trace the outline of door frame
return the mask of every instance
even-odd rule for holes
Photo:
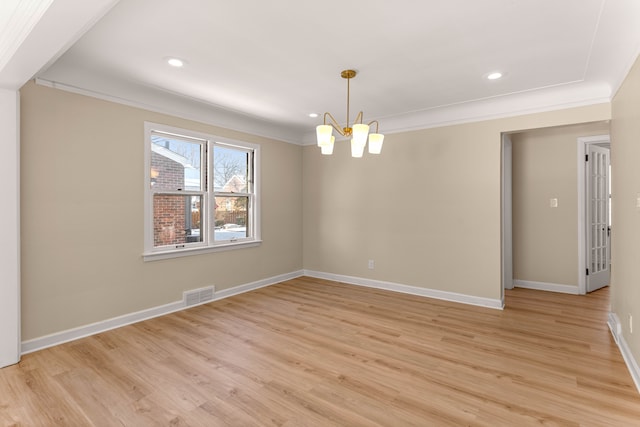
[[[587,145],[596,144],[610,144],[610,135],[602,135],[583,137],[577,138],[577,172],[578,234],[578,286],[580,295],[585,295],[587,292],[586,286],[587,282],[586,272],[587,252],[587,236],[586,213],[586,184],[586,163],[585,158],[587,151]]]
[[[509,133],[503,133],[501,136],[501,268],[501,279],[502,283],[501,290],[501,296],[503,308],[505,302],[504,289],[514,289],[513,276],[513,249],[512,226],[512,142]]]

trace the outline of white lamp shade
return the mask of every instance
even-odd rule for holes
[[[363,157],[364,150],[366,145],[366,138],[364,143],[362,143],[353,138],[351,141],[351,149],[352,157],[356,158],[360,158]]]
[[[369,153],[374,154],[380,154],[381,152],[382,147],[384,138],[384,134],[379,134],[373,133],[369,135],[369,142],[368,149]]]
[[[329,125],[320,125],[316,127],[317,139],[317,146],[322,147],[328,145],[331,143],[332,132],[333,128]]]
[[[331,136],[329,144],[321,146],[321,154],[324,155],[332,155],[335,141],[335,137],[333,136]]]
[[[365,124],[354,124],[352,130],[352,134],[353,140],[357,141],[357,144],[362,145],[363,149],[366,144],[368,134],[369,130],[369,126]]]

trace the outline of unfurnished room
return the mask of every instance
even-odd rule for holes
[[[0,266],[0,426],[581,426],[640,427],[640,0],[344,0],[306,1],[128,0],[3,0],[0,6],[0,197],[3,201]]]

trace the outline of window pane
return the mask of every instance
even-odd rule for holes
[[[247,193],[249,154],[244,150],[214,145],[214,190],[222,192]]]
[[[196,191],[202,191],[201,166],[201,161],[203,157],[203,145],[197,142],[179,139],[171,136],[160,134],[151,134],[151,185],[155,191],[175,191],[179,190]]]
[[[248,231],[249,227],[248,218],[248,197],[215,197],[215,228],[214,237],[216,241],[227,240],[240,239],[248,237]]]
[[[202,196],[159,194],[155,194],[153,198],[154,220],[154,247],[174,245],[184,245],[185,243],[202,242],[203,238],[201,219]]]

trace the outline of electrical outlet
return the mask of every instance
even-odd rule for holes
[[[374,260],[370,259],[369,261],[368,259],[368,269],[374,269]]]

